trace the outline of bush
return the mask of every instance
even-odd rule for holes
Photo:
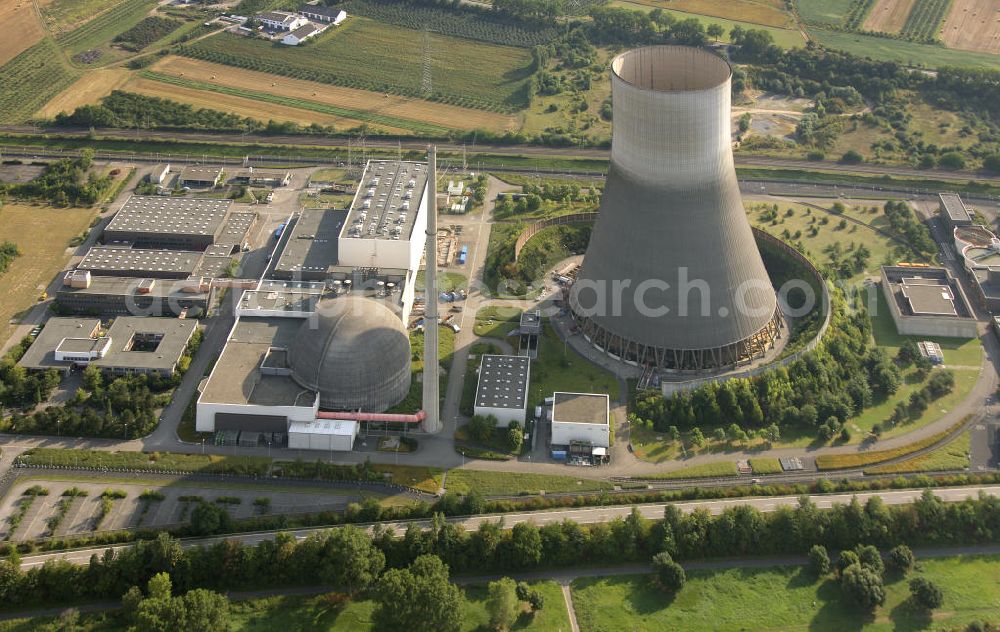
[[[810,570],[818,577],[825,575],[830,571],[830,560],[826,548],[821,545],[813,545],[809,551],[808,557]]]
[[[652,562],[653,568],[658,582],[663,589],[668,592],[676,592],[682,588],[686,580],[686,576],[682,567],[676,562],[672,558],[668,552],[661,552],[652,557]]]
[[[887,556],[887,567],[891,570],[900,574],[904,574],[911,570],[915,562],[915,558],[910,548],[903,543],[891,549]]]
[[[862,610],[870,612],[885,602],[885,591],[881,575],[869,567],[859,564],[852,564],[843,571],[841,582],[841,586],[845,596]]]
[[[843,154],[840,161],[844,164],[859,164],[864,162],[864,157],[858,152],[854,150],[849,150]]]
[[[955,170],[960,170],[966,168],[966,159],[960,152],[949,152],[942,155],[938,158],[938,165],[944,169]]]
[[[933,582],[923,577],[915,577],[909,582],[909,586],[912,599],[917,605],[926,610],[932,610],[940,607],[943,602],[943,594],[940,588]]]

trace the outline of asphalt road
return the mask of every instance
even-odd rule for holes
[[[627,517],[632,510],[631,506],[611,506],[609,507],[570,508],[533,512],[518,512],[450,518],[449,522],[461,525],[468,531],[474,531],[483,523],[502,521],[505,529],[526,521],[540,526],[569,519],[581,524],[605,523],[615,519]],[[778,496],[692,501],[672,504],[687,514],[701,508],[717,515],[730,506],[749,505],[763,512],[772,512],[782,507],[796,507],[799,502],[799,496]],[[910,504],[921,496],[923,489],[909,489],[809,496],[819,509],[827,509],[836,504],[848,504],[854,496],[863,503],[869,498],[877,496],[887,505]],[[50,560],[64,560],[77,565],[88,564],[91,556],[108,548],[120,550],[133,546],[128,544],[111,547],[93,547],[70,551],[60,551],[22,557],[22,569],[39,566]],[[976,497],[981,493],[1000,498],[1000,485],[934,489],[934,494],[944,502],[956,502]],[[184,547],[211,545],[224,540],[234,540],[250,546],[274,538],[277,532],[270,531],[208,538],[188,539],[183,542]],[[637,505],[640,514],[649,519],[661,519],[668,502]],[[381,523],[401,534],[412,523],[425,530],[430,527],[430,520],[418,520]],[[297,539],[303,539],[326,528],[311,528],[286,531]]]

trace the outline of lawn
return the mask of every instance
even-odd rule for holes
[[[539,344],[538,358],[531,365],[528,408],[540,405],[546,397],[551,397],[554,391],[609,394],[612,402],[618,399],[620,394],[618,380],[613,374],[592,364],[561,341],[547,322]]]
[[[612,485],[607,482],[566,476],[460,469],[450,469],[445,480],[446,490],[465,494],[474,489],[486,496],[500,496],[517,495],[523,493],[535,494],[542,490],[549,492],[595,491],[612,489]]]
[[[966,432],[951,442],[927,454],[903,461],[898,463],[874,467],[866,471],[866,474],[883,474],[898,473],[948,471],[964,469],[969,467],[970,433]]]
[[[204,455],[191,455],[163,452],[141,452],[129,451],[115,452],[74,449],[44,448],[33,448],[21,456],[26,462],[58,467],[79,467],[121,469],[136,469],[158,471],[206,472],[229,472],[263,474],[269,472],[271,460],[265,457]]]
[[[468,281],[466,275],[454,272],[438,272],[436,279],[438,292],[443,292],[464,289],[468,287]],[[422,269],[418,271],[415,282],[415,292],[424,292],[425,288],[424,284],[425,270]]]
[[[1000,615],[1000,556],[962,557],[921,560],[919,574],[939,584],[944,594],[944,605],[933,615],[933,620],[912,606],[906,579],[890,578],[886,586],[886,602],[872,618],[865,617],[847,603],[837,582],[829,577],[817,580],[802,567],[750,568],[717,571],[689,570],[686,584],[674,597],[668,597],[655,587],[650,576],[620,576],[579,579],[572,583],[573,600],[581,632],[673,630],[677,631],[808,630],[819,632],[842,632],[846,630],[888,631],[892,630],[961,629],[972,620],[997,621]]]
[[[1000,68],[1000,56],[948,49],[942,46],[915,43],[901,40],[816,28],[807,29],[811,38],[826,47],[841,49],[860,56],[934,68],[944,66],[965,66],[996,70]]]
[[[5,342],[14,330],[11,320],[22,316],[36,304],[41,294],[69,259],[68,242],[88,228],[97,211],[93,208],[55,208],[44,205],[9,203],[0,207],[0,234],[17,244],[22,254],[13,261],[8,269],[0,278],[0,296],[5,297],[0,303],[0,343]]]
[[[6,124],[21,123],[30,118],[32,114],[73,83],[77,77],[77,73],[64,62],[56,44],[49,38],[44,38],[33,46],[22,52],[0,68],[0,84],[3,88],[0,92],[0,123]]]
[[[434,34],[423,36],[418,31],[387,25],[363,18],[354,18],[337,29],[332,29],[305,47],[290,47],[226,33],[217,35],[182,49],[183,54],[200,59],[331,84],[380,92],[420,97],[461,106],[505,112],[517,111],[526,105],[531,73],[531,54],[525,49],[488,44]],[[429,73],[424,72],[422,46],[430,57]],[[474,63],[473,60],[489,60],[489,63]]]

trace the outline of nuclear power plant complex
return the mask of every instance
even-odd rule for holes
[[[611,62],[614,112],[610,166],[597,220],[576,281],[570,292],[570,307],[586,339],[607,354],[626,363],[666,371],[719,370],[763,355],[779,334],[784,321],[743,207],[731,150],[731,66],[710,51],[682,46],[652,46],[624,52]]]

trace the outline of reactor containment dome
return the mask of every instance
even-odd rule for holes
[[[384,302],[370,298],[347,295],[318,302],[314,317],[306,318],[289,350],[289,360],[293,379],[301,386],[319,393],[321,409],[382,412],[403,400],[408,393],[411,383],[411,354],[408,336],[402,321]]]
[[[782,322],[776,295],[764,266],[744,210],[736,176],[731,145],[731,67],[725,60],[706,50],[682,46],[652,46],[624,52],[612,61],[613,132],[610,166],[597,220],[577,279],[570,291],[570,305],[580,328],[590,342],[608,354],[630,364],[666,370],[687,371],[720,370],[763,355],[779,334]]]

